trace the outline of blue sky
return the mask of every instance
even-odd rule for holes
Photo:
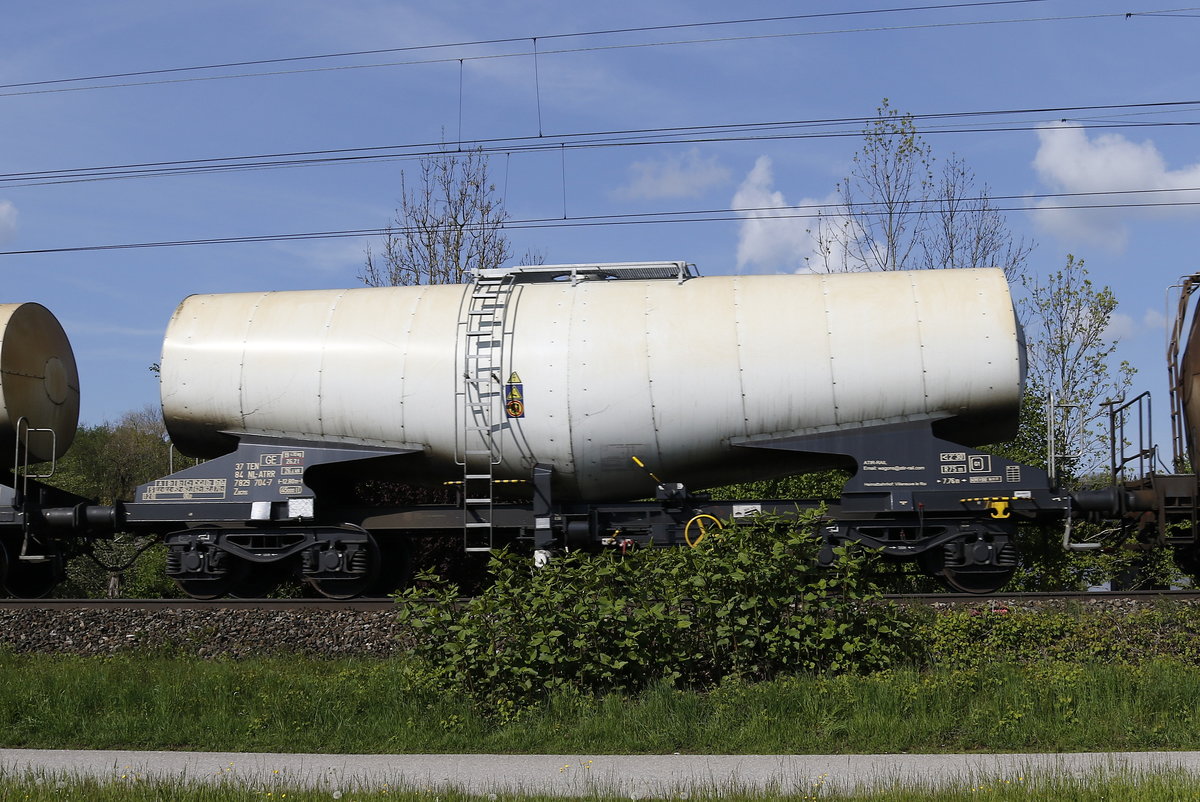
[[[385,2],[381,0],[249,0],[172,4],[151,0],[65,1],[10,9],[0,30],[0,256],[7,301],[39,301],[58,314],[72,340],[81,369],[84,421],[96,423],[157,401],[157,380],[146,368],[158,358],[163,330],[178,301],[190,293],[354,286],[369,238],[15,254],[48,249],[380,228],[397,207],[401,171],[416,169],[411,158],[372,159],[307,166],[61,183],[13,177],[17,173],[385,146],[402,155],[441,142],[500,140],[490,170],[515,221],[729,209],[739,205],[824,203],[850,168],[862,124],[828,125],[815,138],[697,138],[695,127],[867,117],[886,96],[894,107],[916,115],[1196,101],[1200,8],[1140,1],[1058,0],[917,10],[877,0],[799,2]],[[958,118],[919,124],[937,156],[961,155],[995,196],[1174,188],[1168,195],[1099,197],[1097,203],[1200,201],[1200,156],[1200,105],[1025,113],[984,120]],[[1121,355],[1139,367],[1138,386],[1153,390],[1165,421],[1164,301],[1167,285],[1200,267],[1194,255],[1200,205],[1044,210],[1058,200],[1026,197],[1005,203],[1013,232],[1037,242],[1030,269],[1046,274],[1074,253],[1120,298]],[[811,221],[796,218],[753,227],[733,213],[710,221],[513,228],[513,251],[539,250],[549,263],[688,259],[706,274],[802,270]],[[688,128],[679,141],[617,147],[559,147],[602,132],[662,130]],[[392,52],[49,84],[32,82],[368,50]],[[848,11],[880,13],[575,36],[561,34]],[[514,41],[402,51],[397,48],[505,39]],[[1102,121],[1138,127],[1093,128]]]

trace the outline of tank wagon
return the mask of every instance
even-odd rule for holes
[[[118,529],[160,536],[168,546],[168,572],[191,596],[259,595],[284,576],[298,574],[323,595],[338,598],[388,590],[402,580],[405,547],[414,535],[452,536],[479,553],[512,543],[542,560],[562,549],[690,546],[715,521],[760,513],[792,514],[815,503],[795,499],[714,501],[702,488],[831,467],[852,473],[842,495],[826,507],[823,562],[842,541],[864,542],[894,560],[913,561],[953,589],[987,593],[1002,586],[1015,569],[1018,523],[1065,523],[1084,515],[1128,522],[1160,520],[1182,553],[1194,552],[1194,529],[1179,535],[1179,513],[1164,506],[1194,474],[1168,479],[1154,476],[1089,494],[1066,494],[1046,472],[978,449],[1015,434],[1024,381],[1024,341],[1003,274],[989,269],[826,275],[700,277],[684,262],[542,266],[483,271],[470,284],[190,296],[175,310],[166,333],[160,367],[163,417],[176,448],[207,461],[138,487],[135,501],[110,509],[59,496],[37,484],[17,457],[13,485],[34,482],[41,496],[11,489],[16,515],[0,531],[22,532],[21,556],[44,556],[42,573],[9,560],[10,592],[36,590],[52,581],[65,543]],[[365,479],[456,487],[454,504],[364,504],[354,488]],[[77,410],[58,386],[77,387],[72,359],[64,380],[50,367],[41,371],[45,397]],[[31,430],[11,425],[18,455],[35,441],[33,429],[73,430],[74,419],[48,423],[29,415]],[[30,382],[37,371],[13,370],[14,382]],[[67,366],[65,336],[53,353]],[[11,380],[4,362],[4,400]]]
[[[10,480],[0,483],[0,593],[19,597],[44,595],[62,576],[61,536],[85,533],[95,527],[97,532],[113,531],[116,511],[90,504],[87,500],[42,484],[38,480],[52,474],[54,461],[65,453],[74,439],[79,413],[79,379],[73,352],[64,330],[50,311],[36,303],[0,304],[0,455],[8,455]]]

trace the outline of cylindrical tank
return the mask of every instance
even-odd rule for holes
[[[79,412],[79,379],[75,360],[68,338],[55,316],[44,307],[36,303],[0,304],[0,459],[13,460],[17,457],[17,442],[27,443],[30,462],[44,461],[63,456],[75,436]],[[22,446],[19,458],[24,459],[25,450]]]
[[[1185,435],[1187,458],[1194,471],[1200,469],[1200,315],[1193,310],[1191,326],[1177,370],[1177,387],[1173,389],[1178,393],[1183,415],[1182,427]],[[1183,315],[1187,310],[1181,309],[1179,314]]]
[[[802,466],[790,455],[737,447],[743,442],[915,420],[939,420],[967,445],[1002,439],[1016,425],[1023,365],[1012,301],[1001,270],[975,269],[827,275],[727,276],[676,280],[516,281],[506,307],[496,392],[520,391],[520,417],[501,416],[499,478],[527,478],[534,462],[554,466],[557,497],[596,500],[652,496],[653,486],[630,458],[636,455],[663,480],[684,482],[694,488],[773,475]],[[239,433],[416,448],[424,455],[413,460],[414,480],[455,478],[456,443],[462,441],[462,398],[471,285],[444,285],[191,296],[178,307],[168,327],[162,356],[161,385],[165,424],[181,451],[207,457],[230,451]]]

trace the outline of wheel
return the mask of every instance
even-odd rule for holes
[[[212,600],[232,594],[235,590],[246,586],[250,578],[249,568],[250,564],[246,561],[228,556],[229,564],[228,570],[223,573],[190,578],[178,578],[174,580],[179,588],[189,597],[200,600]]]
[[[368,532],[362,531],[366,541],[356,545],[360,550],[347,557],[345,553],[336,553],[334,548],[322,553],[322,557],[328,556],[333,561],[348,559],[357,563],[354,575],[349,577],[333,576],[305,576],[304,580],[321,595],[333,599],[345,600],[360,596],[374,588],[380,576],[382,558],[380,549],[374,538]]]
[[[943,568],[937,578],[951,591],[981,595],[989,595],[997,592],[1010,580],[1015,573],[1015,569],[985,570],[966,571],[948,568]]]
[[[968,540],[952,541],[942,544],[939,548],[928,549],[917,556],[917,562],[923,572],[934,578],[947,589],[953,592],[986,595],[995,593],[1011,580],[1016,570],[1015,550],[1011,543],[1002,543],[998,548],[990,538],[981,539],[972,537]]]

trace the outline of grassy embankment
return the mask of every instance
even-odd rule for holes
[[[707,692],[679,690],[660,683],[635,696],[611,695],[597,698],[561,691],[515,716],[437,687],[429,672],[404,661],[269,658],[241,662],[159,657],[82,658],[0,655],[0,747],[376,753],[466,752],[471,753],[845,753],[1200,749],[1200,668],[1172,661],[1139,665],[991,664],[975,668],[903,669],[870,676],[793,677],[760,683],[728,683]]]

